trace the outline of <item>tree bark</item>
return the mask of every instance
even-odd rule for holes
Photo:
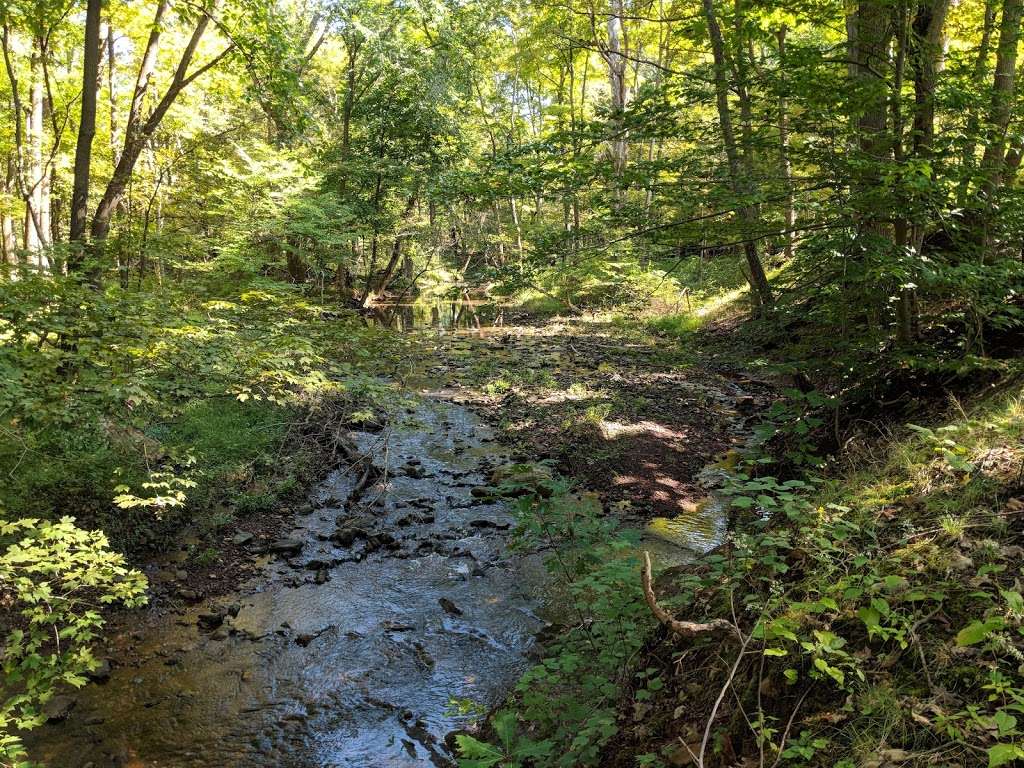
[[[1017,51],[1022,15],[1024,11],[1024,0],[1005,0],[1003,5],[996,56],[996,67],[994,77],[992,101],[989,109],[988,122],[991,127],[981,165],[982,182],[980,191],[983,199],[990,200],[1001,182],[1005,161],[1007,136],[1014,100]]]
[[[96,130],[97,97],[100,50],[100,21],[102,0],[88,0],[86,13],[83,64],[83,84],[80,121],[75,154],[71,217],[69,238],[73,245],[68,261],[68,268],[71,272],[80,266],[84,253],[80,245],[85,236],[88,222],[88,198],[90,178],[92,146]]]
[[[786,94],[786,84],[781,82],[778,100],[778,124],[780,171],[784,187],[783,216],[785,231],[784,254],[787,260],[792,258],[794,250],[795,201],[792,174],[792,164],[790,154],[788,100]],[[787,27],[783,24],[776,32],[780,73],[785,73],[786,61],[786,45]]]
[[[748,269],[747,277],[750,284],[752,297],[758,307],[771,307],[774,301],[769,283],[759,256],[756,239],[757,216],[749,200],[751,192],[749,179],[744,177],[742,162],[735,139],[729,102],[728,65],[722,33],[714,8],[714,0],[703,0],[703,8],[711,43],[714,66],[714,80],[717,108],[731,187],[739,202],[738,218],[743,230],[745,255]]]
[[[44,124],[43,86],[41,60],[41,46],[38,37],[35,41],[31,61],[30,105],[26,121],[26,136],[29,153],[29,197],[32,203],[26,206],[25,229],[25,250],[38,253],[38,261],[40,268],[46,268],[46,258],[41,251],[49,244],[47,184],[44,175],[42,151]]]
[[[973,104],[969,109],[965,127],[966,142],[961,156],[962,176],[958,189],[958,201],[961,206],[966,205],[968,193],[977,164],[976,150],[980,126],[980,112]],[[974,64],[971,84],[980,91],[984,80],[991,48],[991,39],[995,24],[997,6],[995,0],[986,0],[982,33]]]
[[[628,160],[628,137],[624,123],[624,113],[629,97],[626,75],[628,60],[628,43],[625,33],[623,0],[611,0],[611,11],[607,24],[607,50],[605,56],[608,65],[612,112],[610,148],[616,180],[615,198],[617,205],[621,204],[624,190],[624,176]]]
[[[216,2],[202,13],[180,58],[171,82],[163,96],[145,121],[141,117],[143,102],[155,64],[159,40],[159,21],[168,6],[168,0],[161,0],[157,10],[157,19],[152,30],[140,70],[125,131],[124,145],[117,164],[92,221],[91,234],[94,240],[103,240],[109,233],[112,216],[123,196],[145,143],[150,139],[182,90],[197,78],[217,64],[233,50],[232,45],[190,75],[188,72],[197,48],[209,24],[211,13],[216,9]]]
[[[890,159],[893,142],[887,133],[888,95],[885,74],[889,67],[889,51],[893,33],[889,6],[882,0],[861,0],[856,10],[855,25],[855,39],[849,43],[852,52],[854,85],[865,93],[864,108],[857,118],[858,148],[867,161],[865,169],[856,176],[854,183],[861,229],[884,236],[884,218],[887,213],[879,210],[875,199],[881,178],[881,166]]]

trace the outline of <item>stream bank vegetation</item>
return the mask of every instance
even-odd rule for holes
[[[1020,351],[1024,337],[1020,74],[1021,0],[861,0],[857,3],[694,0],[529,1],[243,0],[8,0],[0,5],[0,396],[0,604],[4,605],[0,764],[24,761],[17,733],[43,721],[60,685],[82,685],[96,663],[92,648],[112,605],[138,606],[147,596],[141,569],[169,541],[189,537],[188,589],[215,567],[230,575],[236,532],[273,533],[335,457],[337,426],[375,421],[395,395],[377,376],[401,380],[430,347],[366,323],[366,315],[387,302],[495,300],[502,316],[566,322],[562,351],[593,360],[594,378],[575,384],[536,367],[469,371],[501,410],[555,388],[569,393],[559,424],[607,436],[611,416],[627,428],[671,410],[759,411],[762,396],[730,408],[684,386],[693,371],[773,389],[774,404],[748,417],[752,440],[722,457],[730,528],[723,543],[688,566],[656,574],[646,596],[635,541],[615,504],[650,500],[587,495],[589,476],[552,448],[552,458],[582,483],[521,497],[524,537],[556,548],[553,566],[579,614],[481,731],[459,736],[466,766],[1001,766],[1024,758]],[[676,497],[695,492],[695,473],[732,439],[678,419],[661,455],[679,454]],[[606,403],[598,382],[640,376],[617,351],[637,338],[662,367]],[[605,319],[599,340],[581,341],[596,317]],[[707,625],[681,635],[675,620]]]

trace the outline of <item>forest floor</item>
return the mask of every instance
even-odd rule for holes
[[[106,692],[60,699],[67,732],[44,729],[31,740],[50,755],[88,741],[91,758],[119,759],[137,738],[153,759],[177,760],[179,747],[162,739],[165,717],[207,717],[204,676],[233,682],[236,668],[276,654],[296,667],[280,670],[277,683],[293,691],[266,703],[257,689],[273,671],[252,669],[237,684],[238,717],[251,707],[270,708],[257,719],[268,734],[231,747],[237,733],[212,729],[209,750],[246,751],[256,765],[294,750],[310,750],[341,725],[331,719],[334,705],[311,694],[298,671],[337,653],[357,659],[364,636],[374,658],[389,657],[395,670],[420,665],[482,663],[469,649],[461,656],[447,647],[458,638],[488,637],[519,614],[486,607],[535,598],[509,585],[535,579],[499,544],[510,524],[485,490],[496,483],[491,471],[511,459],[544,463],[600,497],[604,507],[628,524],[688,516],[708,493],[697,480],[700,470],[744,444],[752,417],[767,405],[771,390],[766,383],[705,368],[694,355],[637,329],[603,321],[579,319],[504,327],[477,334],[417,333],[390,375],[396,392],[386,419],[368,403],[367,426],[357,429],[375,468],[359,485],[365,508],[356,523],[344,498],[365,467],[317,486],[300,483],[273,505],[264,505],[215,528],[190,532],[148,563],[152,601],[144,616],[126,613],[112,623]],[[337,437],[353,426],[350,411],[323,407],[303,417],[292,412],[287,437],[276,450],[280,467],[266,466],[265,480],[279,475],[309,478],[337,466]],[[344,587],[372,577],[373,590],[399,590],[374,610],[410,604],[378,626],[340,608],[353,600]],[[396,717],[383,703],[395,681],[384,671],[358,685],[372,685],[360,707],[373,713],[357,727],[390,731],[372,720]],[[406,752],[437,755],[443,735],[436,725],[406,729]],[[510,686],[518,657],[513,653],[486,686]],[[510,647],[524,654],[540,624],[534,624]],[[438,560],[436,579],[431,567],[412,576],[407,563]],[[116,688],[120,699],[137,704],[129,715],[107,700]],[[177,715],[163,711],[184,694],[189,705]],[[437,695],[445,708],[449,697],[472,693],[447,689]],[[331,695],[348,696],[347,681]],[[410,593],[410,579],[428,579]]]
[[[618,509],[622,518],[639,521],[690,513],[707,492],[698,481],[699,472],[713,462],[725,459],[748,439],[752,420],[771,401],[773,385],[736,371],[720,370],[674,342],[667,342],[639,328],[605,320],[557,319],[491,329],[482,335],[467,333],[425,337],[422,353],[428,375],[443,378],[448,398],[471,405],[500,430],[502,436],[524,460],[545,462],[587,490],[598,493],[607,507]]]

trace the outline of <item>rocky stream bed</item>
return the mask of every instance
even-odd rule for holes
[[[537,639],[559,615],[541,556],[509,549],[514,518],[507,503],[488,491],[495,472],[513,461],[508,444],[521,456],[548,456],[597,491],[631,525],[647,526],[646,544],[665,565],[716,544],[723,532],[723,514],[707,497],[707,474],[698,472],[715,454],[744,439],[746,418],[733,406],[749,397],[736,383],[705,371],[686,371],[660,360],[657,346],[621,348],[575,331],[538,334],[499,329],[496,334],[436,339],[424,348],[434,367],[398,379],[416,402],[382,430],[350,433],[354,464],[335,471],[316,488],[293,524],[270,539],[240,531],[230,544],[252,554],[251,578],[237,589],[210,599],[181,588],[133,622],[121,620],[92,685],[49,702],[51,722],[27,735],[31,753],[52,768],[271,768],[318,768],[453,765],[451,734],[505,697],[538,650]],[[482,387],[496,372],[526,371],[518,388],[495,394]],[[588,406],[609,401],[599,428],[581,417],[579,392]],[[625,420],[639,426],[609,435]],[[564,384],[572,397],[550,398]]]

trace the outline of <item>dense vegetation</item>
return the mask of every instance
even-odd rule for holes
[[[1020,90],[1022,0],[696,1],[216,0],[8,0],[0,4],[4,72],[0,82],[0,491],[0,602],[5,607],[0,765],[23,759],[16,731],[38,725],[58,683],[81,685],[95,662],[90,648],[113,604],[137,608],[146,598],[140,563],[183,529],[200,533],[194,567],[210,566],[231,520],[288,506],[334,459],[328,436],[335,425],[371,421],[395,393],[385,384],[424,349],[361,318],[383,300],[490,299],[529,319],[604,313],[622,338],[655,338],[670,357],[771,382],[778,394],[745,448],[723,458],[730,537],[693,566],[659,576],[647,604],[631,535],[610,511],[561,481],[520,498],[524,539],[558,547],[560,568],[587,631],[567,631],[478,734],[460,736],[465,765],[1006,765],[1024,757],[1024,711],[1020,355],[1024,324],[1024,197],[1017,179],[1024,150]],[[480,383],[499,395],[539,383],[505,374]]]

